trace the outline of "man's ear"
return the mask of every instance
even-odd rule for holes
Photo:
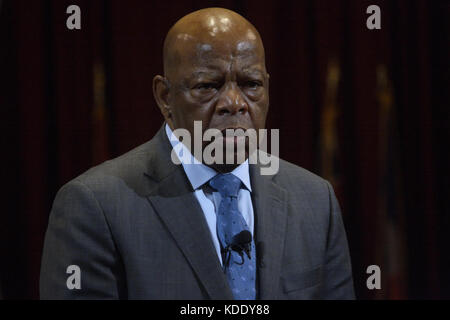
[[[153,94],[156,102],[166,122],[172,127],[172,113],[171,108],[169,104],[169,84],[168,80],[164,77],[159,75],[156,75],[153,80]]]

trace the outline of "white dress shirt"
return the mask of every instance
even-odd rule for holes
[[[212,190],[204,185],[219,172],[195,160],[187,147],[179,141],[166,123],[165,128],[167,136],[173,148],[177,145],[181,143],[181,146],[176,149],[179,153],[179,158],[186,174],[194,190],[194,194],[198,201],[204,214],[219,260],[222,265],[222,260],[219,240],[217,236],[216,221],[216,215],[221,199],[220,193]],[[254,230],[254,216],[251,198],[251,188],[248,159],[246,161],[234,169],[231,173],[240,179],[243,184],[238,194],[238,208],[246,222],[253,236]],[[183,159],[190,159],[190,161],[183,161]]]

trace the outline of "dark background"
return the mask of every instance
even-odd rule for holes
[[[162,73],[162,44],[169,27],[183,15],[200,8],[218,6],[235,10],[254,24],[263,38],[270,81],[271,106],[267,127],[280,129],[280,157],[322,175],[321,122],[324,106],[331,103],[339,110],[335,133],[339,147],[334,156],[334,180],[349,240],[357,298],[365,299],[423,299],[450,298],[449,221],[449,66],[449,2],[417,0],[379,1],[342,0],[338,1],[162,1],[74,0],[32,1],[2,1],[1,14],[0,63],[1,85],[0,97],[2,206],[0,217],[0,278],[3,297],[13,299],[38,299],[38,283],[42,246],[52,202],[57,191],[62,185],[92,166],[106,159],[117,156],[150,139],[163,123],[153,98],[151,85],[153,76]],[[395,151],[388,156],[380,150],[385,131],[381,125],[377,70],[380,65],[385,66],[392,85],[392,97],[397,116],[394,121],[396,130]],[[400,186],[402,196],[392,198],[400,209],[395,219],[396,233],[405,242],[401,253],[389,254],[392,243],[386,240],[386,222],[380,198],[394,194],[380,180],[380,172],[394,155],[396,164],[390,172]],[[336,96],[329,98],[326,82],[329,63],[334,59],[341,68]],[[371,264],[381,265],[383,284],[381,290],[368,290],[366,268]],[[67,30],[66,7],[76,3],[81,9],[82,30]],[[366,9],[371,3],[381,7],[381,30],[368,30]]]

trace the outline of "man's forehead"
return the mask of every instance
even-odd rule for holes
[[[207,58],[208,56],[223,55],[243,56],[258,53],[264,54],[264,50],[261,39],[254,28],[249,25],[226,28],[214,26],[209,26],[206,28],[195,25],[195,27],[190,26],[177,34],[168,51],[175,50],[179,55],[184,53],[188,55],[193,53]],[[214,20],[214,17],[209,18]]]
[[[217,65],[209,65],[202,67],[196,68],[195,66],[190,70],[186,70],[190,77],[194,78],[203,77],[219,77],[223,75],[223,73],[228,72],[230,68],[226,68],[225,64],[221,65],[223,66]],[[241,68],[237,68],[237,72],[245,75],[254,76],[264,76],[265,72],[260,64],[251,65],[242,67]]]
[[[177,56],[179,62],[185,61],[191,63],[195,61],[209,61],[219,59],[226,61],[233,59],[258,59],[264,62],[264,50],[257,41],[246,39],[230,40],[228,39],[200,40],[188,34],[184,33],[182,37],[183,39],[178,40],[176,45],[172,47],[171,54]]]
[[[220,67],[223,64],[236,63],[241,64],[264,64],[264,54],[263,49],[259,47],[255,41],[243,40],[232,42],[219,42],[221,41],[210,42],[196,41],[192,40],[184,44],[186,45],[177,45],[177,49],[175,53],[177,57],[178,62],[185,66],[190,65],[200,66],[211,65],[213,69],[216,66]]]
[[[196,54],[202,58],[238,57],[238,56],[243,58],[253,56],[261,53],[261,49],[257,47],[259,46],[255,41],[251,41],[244,39],[246,40],[232,41],[216,41],[215,43],[209,42],[200,42],[195,45]]]
[[[241,73],[256,74],[258,73],[265,74],[265,64],[263,58],[254,54],[244,54],[238,55],[226,54],[212,54],[210,55],[199,55],[191,59],[181,59],[180,71],[184,70],[190,73],[195,73],[195,75],[210,74],[227,72],[233,70],[239,71]]]

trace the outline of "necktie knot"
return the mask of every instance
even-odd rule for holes
[[[224,197],[237,197],[239,191],[242,183],[240,179],[231,173],[225,174],[219,174],[217,175],[209,181],[210,186],[216,190]]]

